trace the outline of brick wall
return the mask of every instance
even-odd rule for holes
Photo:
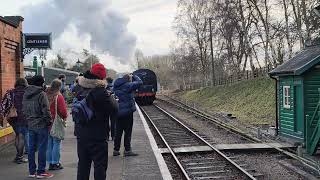
[[[20,55],[21,49],[20,51],[22,25],[21,24],[16,28],[12,26],[0,21],[0,42],[1,46],[0,55],[1,53],[0,62],[0,67],[1,65],[0,74],[0,94],[3,96],[6,91],[7,90],[13,88],[16,78],[21,76],[22,75],[23,75],[22,69],[23,63],[22,65]]]
[[[0,21],[0,92],[1,98],[5,94],[7,90],[12,89],[14,86],[15,81],[17,77],[23,77],[23,64],[21,61],[21,43],[22,21],[23,20],[21,17],[21,21],[17,21],[16,25],[11,25],[15,23],[8,23],[4,21]],[[0,144],[6,143],[11,140],[12,140],[13,134],[11,134],[4,137],[0,137]],[[8,125],[6,119],[0,119],[0,126],[5,127]]]

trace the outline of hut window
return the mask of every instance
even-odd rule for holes
[[[283,104],[284,108],[290,109],[290,86],[283,86]]]

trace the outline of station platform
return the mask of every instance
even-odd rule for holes
[[[121,155],[116,157],[112,156],[113,150],[113,141],[109,141],[108,146],[109,144],[107,179],[110,180],[153,180],[172,179],[159,150],[156,145],[152,136],[150,140],[151,133],[143,117],[140,117],[141,113],[139,110],[134,113],[134,122],[132,138],[132,150],[140,155],[139,156],[131,157],[123,157],[123,147],[121,147]],[[53,180],[75,180],[77,175],[77,165],[78,157],[77,159],[76,139],[73,133],[73,122],[69,116],[66,132],[66,138],[62,141],[61,152],[61,162],[64,167],[64,170],[54,171],[48,171],[54,174]],[[15,149],[13,145],[11,145],[6,148],[1,150],[0,155],[0,179],[10,180],[25,179],[31,179],[27,177],[28,173],[28,163],[22,164],[16,164],[12,162],[15,156]],[[93,168],[92,166],[90,180],[93,179]]]

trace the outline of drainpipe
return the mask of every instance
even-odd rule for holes
[[[271,78],[275,80],[276,84],[275,88],[276,96],[276,103],[275,101],[276,107],[276,137],[278,134],[279,128],[279,124],[278,120],[279,122],[278,113],[278,82],[277,78],[270,76]]]

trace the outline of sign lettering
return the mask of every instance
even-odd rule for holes
[[[45,33],[41,34],[25,34],[23,35],[24,41],[23,40],[24,46],[24,48],[28,48],[43,49],[51,49],[52,40],[51,33]]]

